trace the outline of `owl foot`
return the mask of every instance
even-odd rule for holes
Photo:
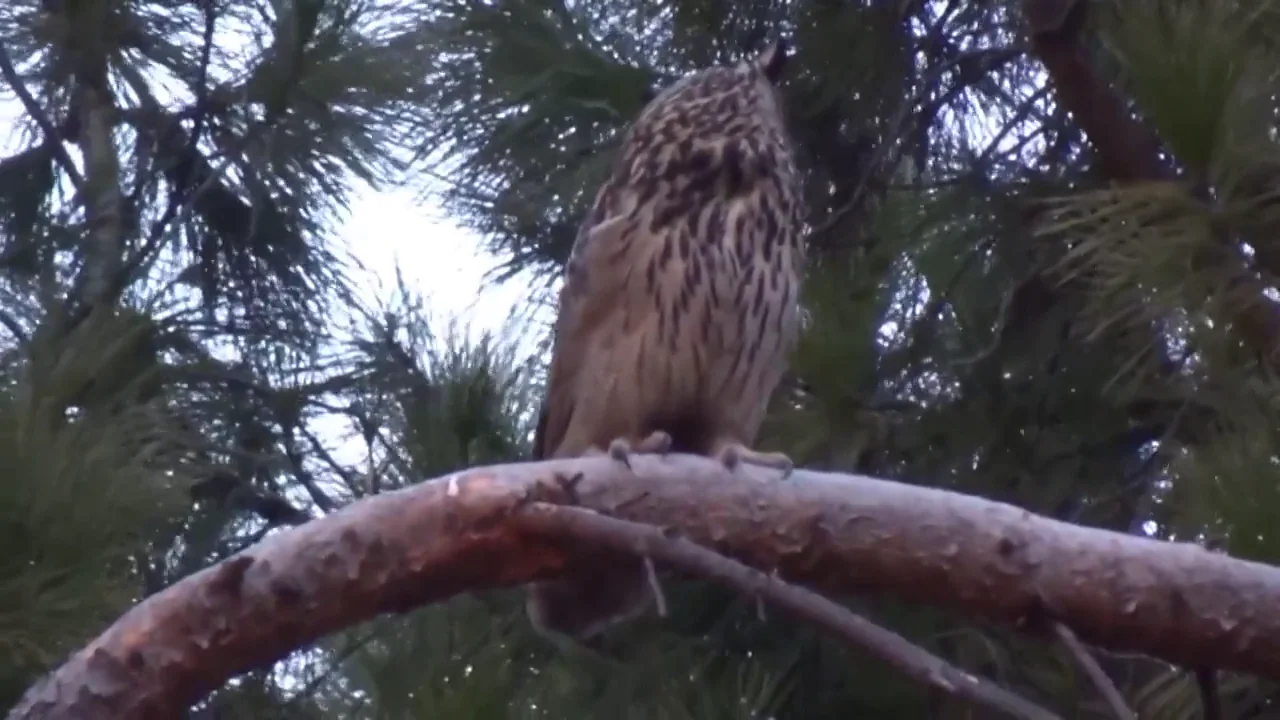
[[[794,463],[786,454],[778,452],[765,452],[754,450],[736,442],[723,444],[715,457],[731,472],[736,471],[739,466],[744,463],[780,471],[782,476],[778,479],[784,480],[789,477],[794,467]]]
[[[635,454],[657,454],[663,457],[668,453],[672,445],[672,437],[665,431],[654,431],[634,446],[624,438],[617,438],[610,443],[607,454],[613,459],[621,463],[630,469],[629,456]]]

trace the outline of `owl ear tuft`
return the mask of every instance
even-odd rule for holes
[[[788,59],[788,47],[785,41],[781,39],[776,39],[767,48],[756,57],[754,63],[771,82],[777,82],[780,77]]]

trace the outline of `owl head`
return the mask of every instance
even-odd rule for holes
[[[642,105],[649,106],[661,96],[671,97],[696,85],[706,85],[708,80],[725,78],[731,75],[753,75],[758,74],[766,79],[769,84],[776,85],[779,81],[789,57],[789,47],[783,39],[776,39],[757,55],[743,60],[736,64],[709,68],[688,75],[662,90],[647,87],[641,95]]]

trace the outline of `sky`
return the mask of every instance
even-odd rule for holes
[[[480,249],[480,239],[451,220],[435,201],[409,189],[377,190],[358,180],[353,186],[349,213],[338,222],[337,234],[370,273],[359,285],[367,300],[388,295],[394,287],[397,261],[409,286],[427,296],[432,314],[441,318],[457,317],[473,337],[486,330],[499,331],[526,288],[520,277],[498,286],[485,281],[486,274],[498,264],[498,259]],[[21,147],[16,121],[23,111],[15,101],[0,101],[0,154],[7,155]]]
[[[410,287],[424,294],[432,313],[443,318],[456,317],[470,326],[473,337],[484,330],[499,331],[524,290],[520,277],[498,286],[484,282],[484,275],[497,265],[497,259],[480,250],[480,239],[457,225],[432,200],[419,197],[410,189],[378,190],[359,183],[351,203],[351,213],[341,226],[340,237],[368,269],[376,285],[367,289],[382,296],[394,288],[396,262]]]
[[[395,287],[397,262],[408,288],[422,294],[435,331],[445,330],[444,324],[452,319],[475,341],[483,332],[501,333],[526,289],[528,280],[521,274],[499,285],[485,279],[485,275],[498,264],[498,259],[482,250],[480,239],[448,218],[440,206],[410,189],[376,190],[360,182],[352,196],[349,216],[341,223],[340,238],[368,271],[368,283],[358,288],[366,302],[388,297]],[[341,461],[359,467],[368,454],[355,425],[348,417],[331,416],[317,418],[317,430],[336,444],[332,454]],[[520,335],[516,341],[521,356],[534,352],[537,332]],[[539,316],[548,310],[538,308]]]
[[[377,190],[360,181],[354,181],[349,213],[338,221],[337,234],[371,274],[361,285],[366,300],[389,294],[394,287],[397,260],[408,285],[427,296],[432,314],[441,318],[457,317],[474,337],[485,330],[499,331],[526,286],[520,277],[498,286],[485,282],[485,275],[498,264],[498,259],[480,250],[480,239],[451,220],[438,204],[409,189]],[[24,113],[19,102],[0,97],[0,156],[11,154],[22,146],[17,121]],[[12,96],[0,80],[0,94]]]

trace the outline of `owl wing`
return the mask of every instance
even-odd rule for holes
[[[560,294],[545,399],[535,431],[533,459],[543,459],[555,456],[564,438],[574,414],[586,364],[597,334],[608,330],[626,290],[629,247],[626,242],[627,217],[619,215],[582,228],[571,253]]]

